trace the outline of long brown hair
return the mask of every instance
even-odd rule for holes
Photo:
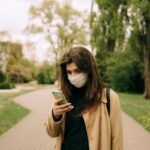
[[[69,81],[68,78],[66,70],[66,65],[72,63],[72,62],[75,63],[78,68],[82,71],[88,74],[88,80],[86,84],[86,89],[84,97],[84,101],[80,104],[82,109],[83,111],[83,109],[98,103],[100,100],[102,96],[102,92],[104,85],[98,73],[97,67],[93,56],[89,50],[86,47],[82,46],[75,46],[70,48],[69,52],[65,53],[60,63],[60,87],[63,92],[67,98],[69,100],[71,97],[71,92],[72,86]]]

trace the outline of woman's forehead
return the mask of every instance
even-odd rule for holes
[[[76,64],[72,62],[72,63],[67,64],[66,66],[66,70],[74,70],[78,68]]]

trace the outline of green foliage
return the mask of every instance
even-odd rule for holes
[[[43,67],[42,65],[37,75],[37,80],[39,84],[53,84],[55,82],[56,78],[56,71],[54,67],[54,66],[48,64],[48,63],[44,63],[46,64],[43,64]]]
[[[92,46],[98,50],[114,51],[114,50],[117,45],[121,45],[120,43],[123,41],[124,37],[123,21],[122,20],[123,17],[118,13],[119,6],[125,2],[121,1],[107,0],[100,1],[102,0],[98,0],[96,1],[96,5],[98,5],[99,9],[99,14],[98,12],[96,16],[94,11],[91,14],[90,26],[91,24],[91,42]],[[105,59],[104,57],[103,59]]]
[[[10,66],[16,63],[21,59],[23,58],[22,49],[22,45],[19,43],[8,42],[10,41],[6,42],[0,42],[0,70],[4,72],[7,72],[9,67]]]
[[[101,8],[101,6],[107,9],[109,8],[113,9],[117,9],[118,8],[120,4],[125,3],[125,1],[123,0],[96,0],[96,1],[100,8]]]
[[[23,57],[22,50],[22,45],[20,43],[6,42],[0,41],[0,51],[5,53],[5,55],[8,55],[16,60],[22,58]]]
[[[22,59],[19,61],[19,65],[20,64],[26,67],[26,69],[27,67],[30,73],[31,79],[31,80],[34,79],[36,79],[36,75],[38,71],[38,67],[35,61],[33,60],[34,61],[30,60],[30,61],[26,59]]]
[[[21,59],[18,59],[18,61],[14,63],[9,63],[7,70],[7,72],[11,81],[15,83],[23,83],[30,82],[35,76],[37,70],[35,65],[34,62],[28,60],[23,58],[19,58]]]
[[[144,17],[145,18],[150,18],[150,1],[148,0],[130,0],[129,3],[130,7],[132,5],[134,9],[135,10],[139,9],[142,14]]]
[[[39,5],[33,6],[30,9],[29,14],[30,18],[31,18],[27,27],[26,26],[26,31],[32,34],[36,34],[40,33],[49,43],[51,48],[51,51],[55,54],[56,58],[56,62],[60,60],[59,59],[64,53],[64,52],[68,50],[68,48],[74,44],[86,44],[87,42],[86,32],[88,23],[87,24],[85,23],[87,19],[87,17],[85,20],[86,14],[85,16],[79,11],[73,8],[70,1],[66,0],[62,2],[57,0],[56,1],[52,0],[43,0]]]
[[[5,81],[7,79],[6,74],[4,74],[1,70],[0,73],[0,83]]]
[[[21,64],[15,64],[11,66],[10,65],[9,72],[9,76],[11,81],[15,83],[24,83],[28,82],[32,80],[32,70],[28,67],[25,66]]]
[[[143,41],[144,43],[143,39],[144,41],[143,32],[142,34],[138,31],[133,31],[130,37],[129,36],[128,44],[126,48],[127,51],[132,51],[134,55],[137,55],[135,57],[139,58],[139,61],[140,59],[142,64],[143,62],[144,52],[143,51],[144,45]]]
[[[2,72],[1,70],[0,73],[0,89],[10,89],[15,87],[15,84],[14,86],[13,82],[10,81],[7,74]]]
[[[95,4],[92,3],[92,6],[97,5],[99,11],[94,12],[92,9],[91,14],[91,18],[90,22],[91,32],[91,43],[93,48],[96,49],[97,54],[96,58],[99,68],[99,72],[105,81],[110,80],[113,87],[120,91],[139,92],[143,92],[144,88],[144,76],[145,78],[145,97],[150,97],[149,92],[149,85],[147,81],[149,80],[150,49],[149,43],[150,39],[150,0],[134,0],[126,1],[104,0],[96,0]],[[116,51],[121,53],[116,54]],[[107,68],[107,64],[109,65]]]
[[[107,68],[107,61],[108,61],[110,56],[110,52],[108,52],[105,50],[100,50],[102,51],[98,50],[96,54],[96,61],[98,69],[99,74],[102,78],[104,82],[108,82],[108,79],[106,74]]]
[[[123,45],[122,42],[124,39],[124,34],[123,27],[122,16],[120,15],[118,15],[118,10],[120,5],[124,3],[123,1],[105,0],[97,0],[96,3],[96,4],[99,8],[99,14],[94,12],[94,10],[91,14],[91,23],[90,21],[91,29],[91,41],[92,47],[96,49],[96,59],[99,71],[99,73],[102,77],[105,82],[108,82],[108,79],[106,74],[107,70],[107,63],[109,60],[113,52],[115,51],[116,47],[120,47]]]
[[[12,88],[13,86],[12,82],[15,83],[22,83],[31,81],[35,75],[36,71],[35,67],[35,63],[28,60],[24,58],[23,57],[22,46],[20,43],[6,42],[0,42],[0,70],[4,72],[6,76],[5,78],[1,76],[3,76],[0,72],[0,81],[5,80],[5,81],[3,84],[2,82],[0,88]]]
[[[110,84],[111,86],[118,91],[125,92],[134,92],[139,93],[143,92],[144,88],[143,70],[143,66],[138,58],[131,52],[117,52],[119,53],[114,53],[108,63],[107,74],[108,80],[109,78]]]
[[[15,85],[11,82],[6,81],[1,83],[0,84],[0,89],[11,89],[15,87]]]

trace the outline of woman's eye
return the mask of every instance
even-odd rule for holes
[[[81,73],[82,71],[79,69],[77,69],[73,71],[69,71],[68,69],[67,73],[68,75],[77,74]]]
[[[67,71],[67,74],[71,74],[71,72]]]
[[[81,73],[81,70],[76,70],[76,73]]]

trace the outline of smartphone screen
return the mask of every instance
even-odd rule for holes
[[[52,94],[56,100],[59,100],[59,104],[61,104],[59,105],[67,103],[67,100],[65,96],[62,91],[53,91]]]

